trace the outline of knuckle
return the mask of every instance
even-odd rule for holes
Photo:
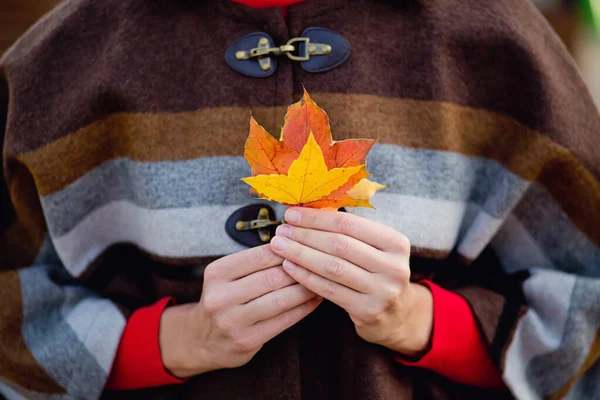
[[[390,270],[389,275],[392,279],[392,281],[397,283],[401,283],[405,282],[410,279],[410,270],[405,264],[403,260],[395,259],[389,263]]]
[[[277,318],[279,320],[279,324],[283,327],[286,327],[291,325],[295,322],[292,313],[288,312],[279,315]]]
[[[394,286],[392,287],[388,287],[382,290],[381,294],[381,298],[383,302],[384,307],[387,308],[394,305],[397,301],[398,298],[400,294],[400,289]]]
[[[253,351],[257,346],[255,344],[249,337],[245,336],[241,335],[243,336],[236,337],[232,339],[232,345],[235,351],[237,352],[244,353]]]
[[[336,258],[332,258],[327,265],[326,270],[327,274],[332,277],[339,278],[343,277],[346,273],[346,269],[344,265],[340,260]]]
[[[351,215],[347,213],[339,213],[339,215],[337,215],[334,223],[338,231],[342,233],[347,233],[351,232],[354,226],[354,221]]]
[[[218,330],[219,331],[223,333],[227,336],[233,336],[234,332],[235,326],[229,318],[221,317],[222,318],[217,318],[215,321],[215,326]]]
[[[346,255],[349,249],[350,243],[350,242],[347,238],[342,235],[335,235],[333,241],[333,250],[335,255],[342,256]]]
[[[304,250],[302,245],[294,244],[292,244],[293,249],[292,250],[292,256],[294,260],[300,260],[303,255]]]
[[[382,313],[382,312],[379,307],[371,306],[364,310],[361,317],[364,323],[371,325],[377,324],[381,319]]]
[[[269,246],[265,245],[257,247],[251,250],[251,260],[252,260],[254,264],[264,264],[268,259],[270,255],[270,250]]]
[[[288,304],[288,300],[285,296],[280,293],[275,293],[272,297],[272,302],[274,306],[277,310],[283,310],[287,309]]]
[[[406,282],[410,281],[411,273],[410,268],[406,267],[407,268],[398,268],[398,277],[400,282]]]
[[[281,269],[275,268],[271,268],[266,270],[262,274],[264,283],[267,288],[273,290],[278,288],[283,284],[284,276]]]
[[[313,211],[312,210],[305,212],[305,214],[303,216],[307,225],[309,226],[313,226],[315,224],[317,217],[316,213]]]
[[[339,285],[337,283],[330,281],[329,281],[325,284],[324,291],[327,297],[329,297],[333,296],[337,293],[339,289]]]
[[[380,302],[370,302],[370,305],[362,310],[359,317],[361,321],[365,324],[370,325],[374,325],[381,321],[384,313],[384,310]]]
[[[300,243],[306,243],[308,239],[308,235],[309,231],[305,229],[295,229],[295,240]]]
[[[409,253],[411,248],[411,244],[409,239],[404,235],[400,233],[398,233],[393,240],[394,246],[398,251],[405,253]]]
[[[216,296],[212,295],[206,295],[204,299],[204,309],[207,314],[214,317],[216,315],[221,311],[221,302]]]
[[[218,261],[215,261],[207,266],[205,269],[203,278],[205,282],[210,282],[218,279],[220,274],[219,275],[219,271],[223,269],[218,267]]]

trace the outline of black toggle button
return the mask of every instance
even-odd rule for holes
[[[277,220],[273,208],[263,203],[264,204],[254,204],[238,209],[230,216],[226,222],[225,227],[227,233],[232,239],[241,244],[248,247],[254,247],[269,243],[271,239],[275,234],[276,227],[284,222],[281,220]]]
[[[227,63],[231,68],[240,73],[247,76],[259,78],[265,78],[274,74],[277,68],[277,60],[273,57],[266,57],[261,55],[264,49],[274,48],[274,44],[272,39],[268,34],[261,32],[254,32],[236,40],[230,45],[226,52],[225,57]],[[255,50],[254,54],[250,54],[251,50]]]

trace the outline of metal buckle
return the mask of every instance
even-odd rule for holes
[[[279,225],[285,223],[285,220],[269,220],[269,211],[265,208],[261,208],[259,212],[256,220],[246,221],[237,221],[235,225],[236,230],[240,231],[244,231],[257,229],[259,237],[261,241],[266,243],[271,240],[271,234],[269,229],[266,228],[273,226]]]
[[[279,56],[285,54],[290,60],[297,61],[308,61],[311,56],[328,55],[332,50],[331,46],[327,44],[315,43],[311,43],[309,37],[298,37],[290,39],[286,44],[278,47],[269,47],[269,40],[265,36],[259,39],[257,47],[246,51],[237,51],[235,56],[237,60],[246,60],[254,58],[258,58],[259,66],[265,71],[271,69],[271,62],[270,55]],[[293,44],[304,43],[304,49],[303,54],[298,55],[294,54],[300,48]]]
[[[311,58],[308,53],[308,44],[310,43],[310,39],[306,37],[296,37],[298,38],[293,38],[288,41],[285,46],[288,46],[294,49],[290,52],[286,52],[285,55],[290,59],[294,61],[307,61]],[[304,50],[304,54],[296,56],[293,53],[296,47],[291,44],[295,43],[300,43],[305,42]]]

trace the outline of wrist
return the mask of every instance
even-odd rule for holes
[[[419,357],[428,351],[430,346],[433,328],[433,297],[431,292],[428,287],[417,283],[411,283],[407,289],[406,300],[403,302],[405,306],[404,317],[400,327],[396,331],[395,337],[393,341],[394,344],[392,349],[408,357]]]
[[[207,372],[211,370],[201,348],[194,339],[194,332],[196,332],[194,325],[197,321],[197,304],[183,304],[185,305],[174,306],[166,308],[161,317],[159,333],[159,343],[163,365],[166,370],[171,374],[181,379]]]

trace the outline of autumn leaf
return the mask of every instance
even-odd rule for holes
[[[309,133],[312,132],[323,153],[328,168],[355,166],[365,164],[367,155],[376,140],[368,139],[351,139],[337,142],[333,141],[328,117],[324,110],[317,106],[304,89],[303,99],[289,107],[286,116],[280,139],[290,148],[298,154],[306,143]]]
[[[251,117],[250,122],[250,133],[246,143],[244,156],[251,166],[251,171],[252,175],[286,174],[292,162],[297,158],[298,154],[290,148],[282,141],[278,141],[271,135]]]
[[[344,168],[335,168],[328,170],[321,151],[311,131],[306,144],[297,159],[292,162],[287,175],[272,174],[268,175],[261,175],[241,179],[259,192],[263,197],[289,205],[304,205],[321,199],[345,184],[352,176],[360,172],[363,167],[359,166]]]
[[[376,140],[368,139],[350,139],[342,141],[333,141],[328,117],[324,110],[317,106],[305,90],[302,100],[289,107],[281,133],[280,140],[276,139],[271,135],[251,117],[250,122],[250,133],[245,145],[245,151],[244,156],[250,164],[252,175],[280,173],[285,174],[291,163],[299,154],[307,141],[309,133],[313,132],[315,139],[322,151],[328,168],[357,166],[365,163],[367,155]]]
[[[333,208],[337,209],[343,207],[365,207],[372,208],[369,202],[370,197],[366,198],[362,197],[354,198],[347,193],[361,182],[372,182],[365,178],[371,176],[366,171],[366,167],[362,165],[360,170],[347,181],[344,185],[318,200],[305,205],[305,206],[313,208]]]
[[[251,117],[250,122],[250,133],[245,145],[244,155],[251,167],[252,177],[242,179],[252,187],[251,192],[263,198],[289,205],[299,205],[316,208],[371,207],[369,201],[373,194],[384,186],[366,179],[369,175],[366,171],[366,158],[375,141],[370,139],[351,139],[337,142],[333,141],[328,117],[324,110],[318,107],[305,90],[304,95],[300,101],[289,107],[279,141],[272,136]]]

